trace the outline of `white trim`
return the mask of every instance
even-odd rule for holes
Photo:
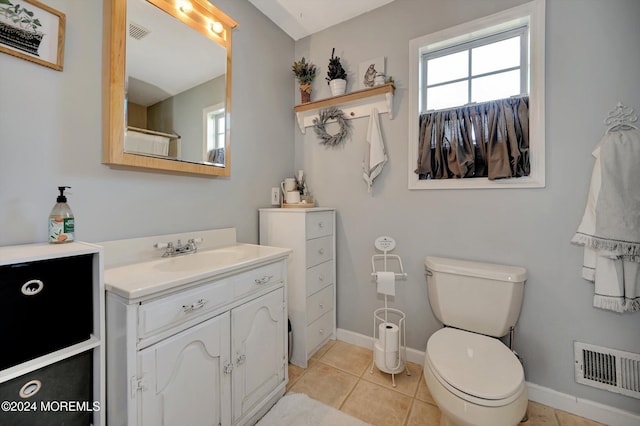
[[[364,335],[343,329],[338,328],[336,334],[336,339],[348,343],[368,349],[373,350],[373,342],[372,337]],[[423,366],[424,362],[424,358],[425,354],[424,351],[420,351],[412,348],[406,348],[407,361]]]
[[[545,0],[534,0],[525,4],[488,16],[410,40],[409,47],[409,103],[408,189],[457,189],[480,188],[536,188],[545,186],[545,9],[546,5]],[[521,178],[490,181],[486,178],[433,180],[420,180],[414,172],[418,154],[418,133],[419,107],[418,96],[421,91],[419,69],[420,54],[426,50],[445,47],[444,41],[464,42],[467,38],[480,36],[488,28],[494,29],[500,26],[509,26],[516,22],[522,23],[528,21],[530,30],[530,86],[529,101],[531,164],[530,176]]]
[[[562,393],[533,383],[527,382],[529,396],[529,400],[605,424],[611,426],[636,426],[640,424],[640,415],[596,402],[571,395]]]
[[[560,392],[526,381],[529,400],[611,426],[635,426],[640,424],[640,415],[596,402]],[[352,344],[369,349],[373,349],[372,337],[344,329],[338,328],[336,334],[337,340]],[[407,347],[407,361],[424,366],[425,352]]]

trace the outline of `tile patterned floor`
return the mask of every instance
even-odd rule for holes
[[[434,402],[424,381],[421,365],[408,363],[410,377],[403,373],[396,375],[396,389],[392,385],[390,376],[380,372],[375,367],[371,374],[372,350],[339,341],[330,341],[311,358],[307,370],[289,364],[289,380],[287,391],[302,393],[371,424],[375,426],[413,426],[424,425],[435,426],[439,424],[440,412]],[[524,426],[597,426],[602,424],[530,401],[528,410],[528,420],[519,425]]]

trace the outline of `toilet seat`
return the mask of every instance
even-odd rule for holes
[[[435,333],[429,338],[425,358],[436,379],[452,393],[465,400],[483,406],[500,406],[508,404],[520,396],[525,387],[523,370],[519,361],[506,345],[497,339],[479,334],[453,328],[443,328]]]

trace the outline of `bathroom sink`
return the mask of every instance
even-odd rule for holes
[[[217,249],[213,250],[198,252],[191,254],[180,255],[173,257],[165,258],[157,262],[153,267],[157,270],[165,272],[194,271],[205,269],[210,269],[213,267],[218,267],[237,262],[243,258],[243,253],[241,250],[227,249]]]
[[[109,241],[101,243],[105,253],[104,285],[106,290],[130,300],[140,301],[144,298],[219,279],[260,264],[285,257],[291,253],[291,249],[236,242],[235,228],[221,229],[146,237],[124,240]],[[199,244],[197,252],[173,257],[161,257],[161,252],[156,246],[159,242],[182,241],[200,238],[204,241]]]

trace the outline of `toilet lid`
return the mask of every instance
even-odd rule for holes
[[[520,390],[524,381],[524,374],[522,366],[516,357],[507,346],[497,339],[490,337],[453,328],[443,328],[432,335],[429,339],[427,345],[427,356],[436,373],[445,381],[454,388],[468,395],[487,400],[500,400],[508,398]]]

